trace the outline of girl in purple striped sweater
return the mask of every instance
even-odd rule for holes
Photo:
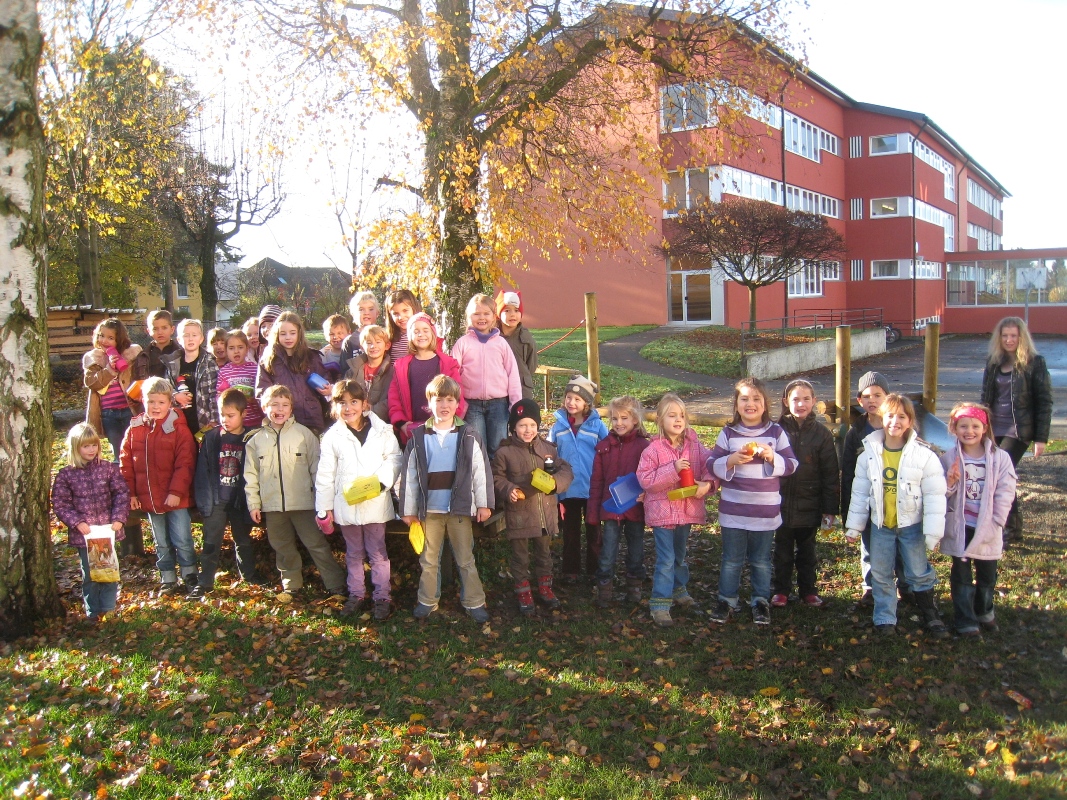
[[[792,474],[798,465],[787,436],[781,427],[770,420],[769,401],[764,385],[756,378],[744,378],[736,384],[734,398],[735,413],[731,424],[722,429],[708,462],[708,468],[722,481],[719,514],[723,542],[718,601],[711,615],[712,622],[725,623],[737,606],[742,571],[747,558],[751,573],[753,622],[760,625],[770,625],[771,558],[774,533],[781,523],[780,478]]]

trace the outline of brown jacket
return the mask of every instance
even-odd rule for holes
[[[116,376],[125,393],[133,382],[149,377],[144,370],[145,360],[138,358],[142,352],[140,345],[132,344],[122,354],[128,363],[127,368],[120,373],[116,373],[111,367],[105,351],[95,347],[83,356],[84,385],[88,388],[86,419],[102,438],[104,435],[101,414],[101,397]],[[143,411],[142,405],[132,400],[126,395],[127,402],[134,417]]]
[[[539,437],[528,445],[513,435],[501,443],[493,460],[494,489],[499,504],[504,507],[507,527],[506,534],[508,539],[534,538],[546,534],[553,535],[558,533],[557,493],[565,490],[571,483],[573,475],[570,465],[560,459],[555,446]],[[553,476],[556,482],[556,491],[548,496],[531,486],[532,471],[536,468],[543,468],[545,456],[552,456],[558,468]],[[525,494],[526,498],[513,503],[510,499],[511,490],[519,488]]]

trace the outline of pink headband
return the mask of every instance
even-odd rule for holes
[[[977,407],[968,406],[952,413],[952,420],[958,420],[965,417],[975,418],[988,428],[989,425],[988,416],[985,410]]]

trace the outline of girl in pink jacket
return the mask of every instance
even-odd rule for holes
[[[684,609],[695,604],[687,589],[689,570],[686,560],[687,544],[692,525],[706,523],[705,496],[717,486],[706,465],[712,452],[699,441],[694,431],[688,427],[685,405],[677,395],[670,393],[663,396],[656,409],[656,420],[660,432],[642,453],[637,471],[638,480],[644,490],[645,521],[653,530],[656,558],[650,607],[653,621],[662,628],[674,624],[669,611],[673,604]],[[675,500],[668,499],[668,492],[695,483],[696,489],[693,495]]]

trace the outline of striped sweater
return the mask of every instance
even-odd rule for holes
[[[797,469],[798,463],[786,434],[777,423],[769,422],[753,428],[740,425],[730,425],[723,428],[716,442],[707,466],[722,482],[719,510],[720,527],[754,531],[776,530],[782,523],[781,510],[780,478],[791,474]],[[727,458],[751,440],[774,448],[774,457],[771,464],[759,458],[733,468],[727,468]]]
[[[258,366],[255,362],[246,361],[240,364],[228,363],[219,368],[216,388],[218,397],[228,388],[237,387],[246,395],[247,404],[243,419],[244,426],[248,428],[259,428],[264,418],[264,414],[258,401],[253,394]]]

